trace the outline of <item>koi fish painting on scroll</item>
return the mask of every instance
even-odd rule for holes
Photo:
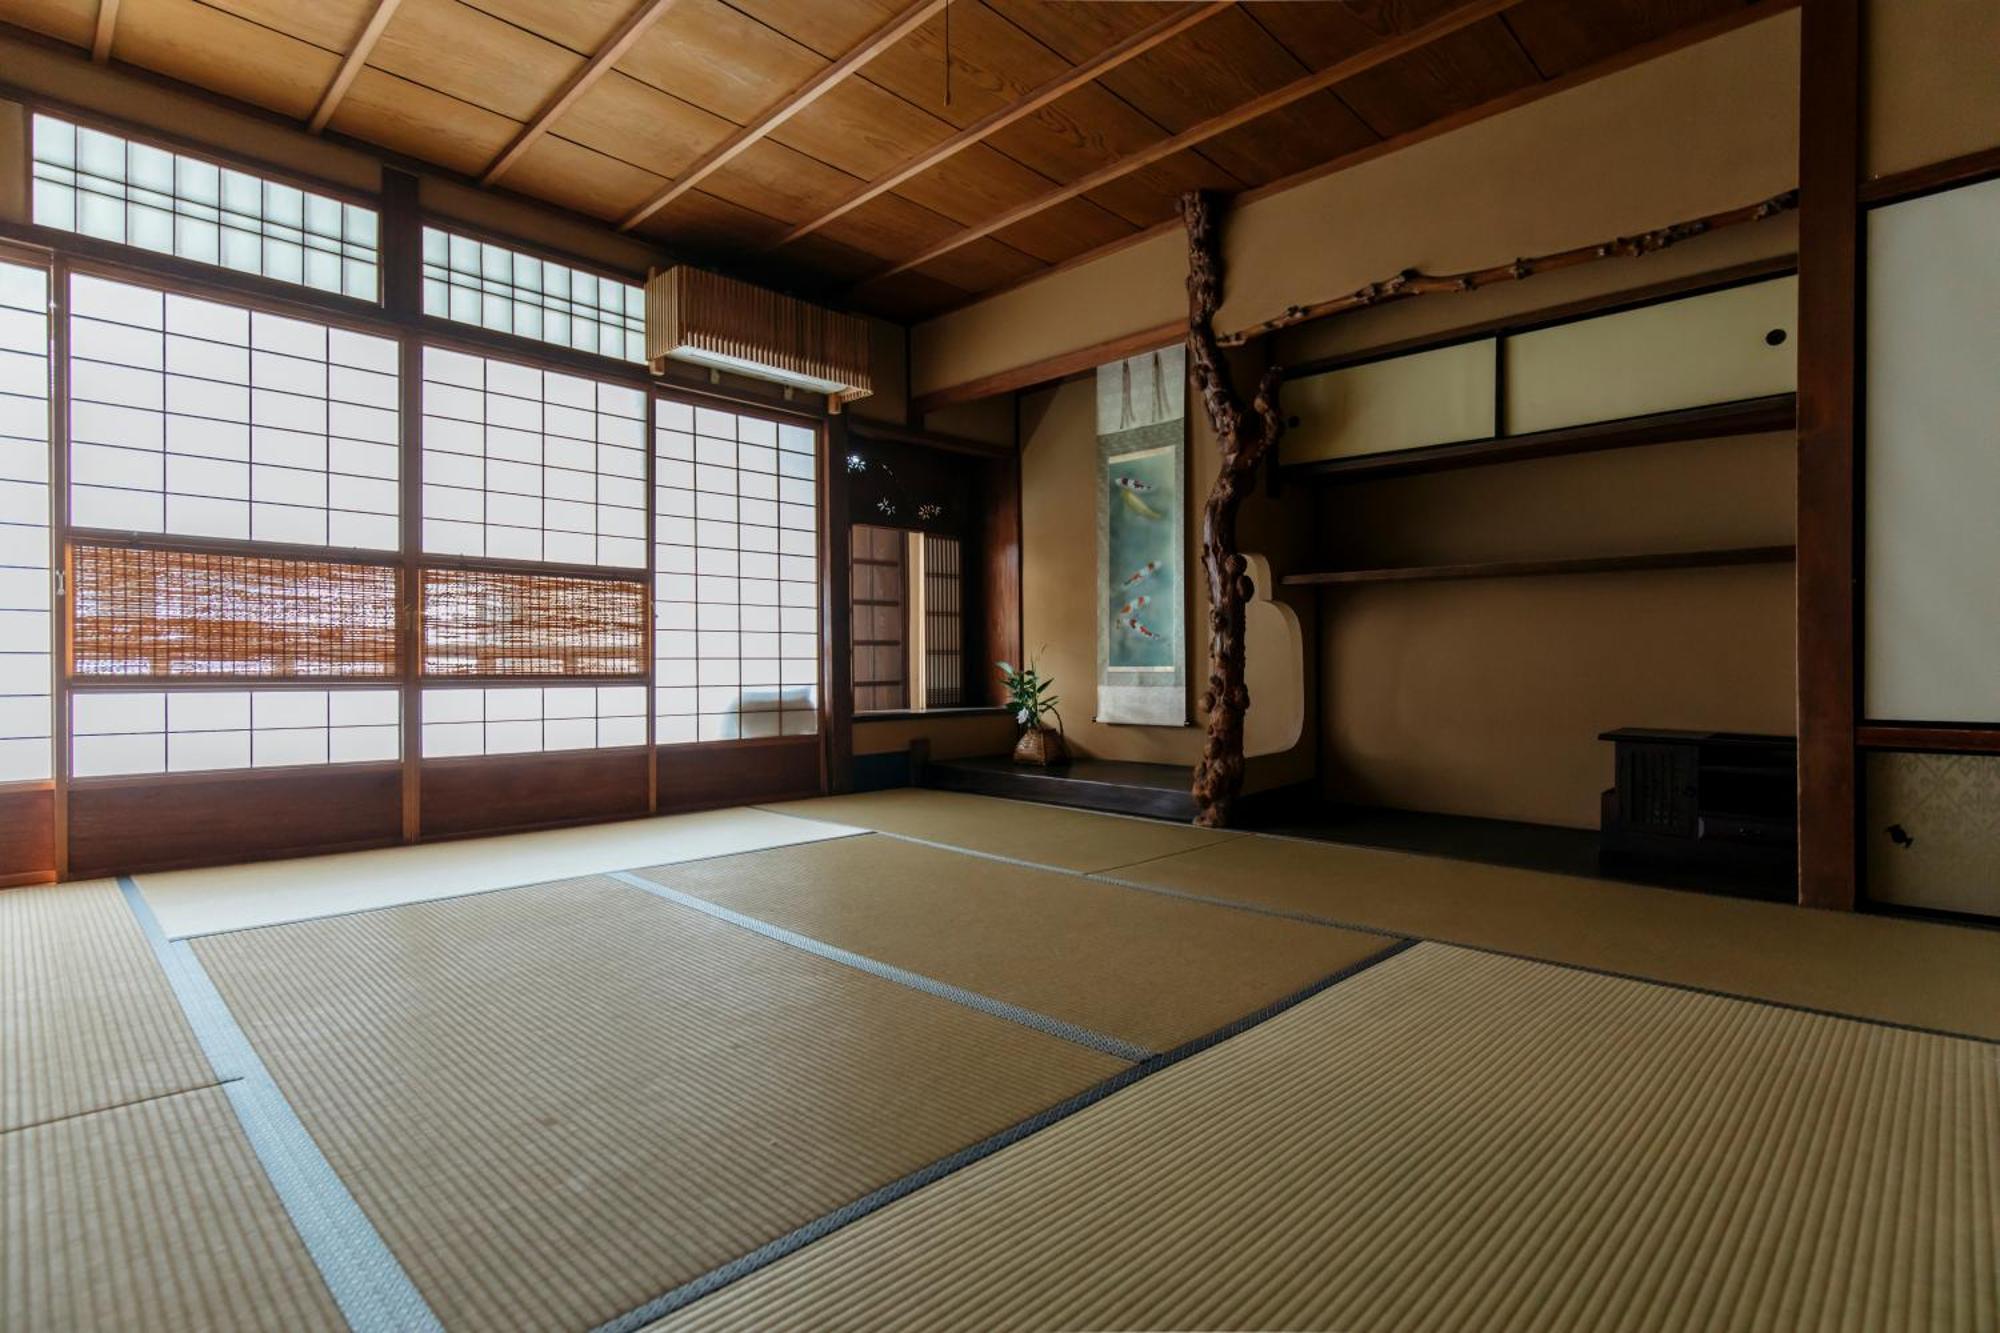
[[[1136,725],[1182,725],[1186,723],[1185,548],[1185,353],[1176,346],[1098,368],[1099,497],[1098,502],[1099,611],[1097,721]]]

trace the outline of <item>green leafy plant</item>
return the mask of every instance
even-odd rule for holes
[[[1009,705],[1022,727],[1040,727],[1044,715],[1054,715],[1059,729],[1062,721],[1057,709],[1058,697],[1048,692],[1053,683],[1051,678],[1041,676],[1032,662],[1019,671],[1004,661],[997,661],[996,665],[1009,694]]]

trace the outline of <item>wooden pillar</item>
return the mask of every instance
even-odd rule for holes
[[[1857,697],[1857,422],[1861,287],[1859,179],[1862,119],[1861,0],[1803,0],[1800,185],[1797,527],[1797,724],[1799,748],[1799,903],[1812,907],[1852,910],[1858,893]]]
[[[851,791],[854,698],[851,611],[851,525],[849,511],[849,429],[845,413],[828,416],[823,434],[821,496],[825,527],[823,572],[821,577],[824,704],[821,713],[827,732],[823,755],[822,787],[830,794]]]

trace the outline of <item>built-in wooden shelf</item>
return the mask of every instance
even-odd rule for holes
[[[1280,469],[1286,477],[1319,483],[1334,483],[1490,465],[1519,460],[1794,429],[1796,421],[1796,394],[1784,394],[1549,430],[1376,454],[1286,464]]]
[[[1679,569],[1792,562],[1797,548],[1791,545],[1762,546],[1554,559],[1499,561],[1475,563],[1299,573],[1284,577],[1282,583],[1291,586],[1434,581]]]

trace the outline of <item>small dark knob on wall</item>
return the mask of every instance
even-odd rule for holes
[[[1774,347],[1782,345],[1787,339],[1787,332],[1782,328],[1773,328],[1766,333],[1764,340],[1768,345]]]
[[[1914,845],[1914,837],[1907,832],[1900,824],[1893,824],[1887,827],[1886,832],[1892,843],[1901,848],[1907,849]]]

